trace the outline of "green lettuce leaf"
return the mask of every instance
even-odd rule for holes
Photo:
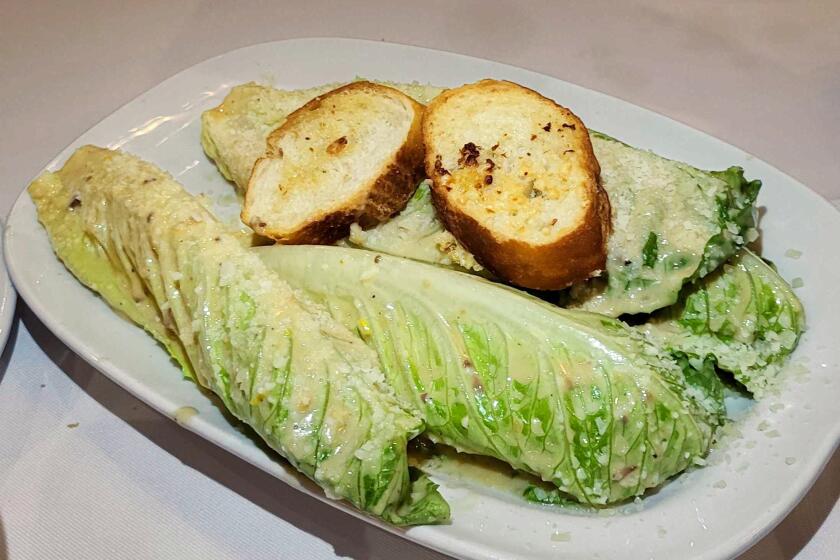
[[[721,172],[708,172],[627,145],[601,133],[591,132],[593,148],[600,164],[602,185],[609,195],[612,210],[613,232],[608,242],[606,276],[574,287],[571,292],[572,306],[613,316],[624,314],[648,313],[675,303],[684,284],[704,276],[714,270],[742,246],[756,238],[754,204],[761,182],[745,180],[742,168],[733,167]]]
[[[596,314],[562,309],[520,292],[475,276],[413,261],[355,249],[307,246],[276,246],[252,249],[277,275],[323,304],[338,321],[357,332],[377,352],[382,370],[402,403],[424,417],[427,437],[465,452],[496,457],[519,470],[535,474],[581,502],[599,505],[627,499],[659,484],[707,453],[715,427],[722,422],[722,397],[714,373],[709,378],[684,367],[621,322]]]
[[[713,360],[718,368],[729,372],[751,392],[760,394],[773,384],[787,358],[793,351],[805,326],[804,309],[794,292],[771,266],[747,249],[743,249],[720,269],[702,279],[695,285],[686,288],[679,304],[656,314],[648,324],[639,327],[648,334],[656,337],[666,346],[682,353],[696,361]]]
[[[529,485],[523,492],[523,496],[527,501],[544,505],[564,506],[572,504],[568,498],[556,488],[545,488],[535,485]]]
[[[28,189],[57,254],[77,278],[154,335],[197,382],[217,394],[228,410],[253,429],[274,449],[322,487],[330,497],[347,500],[362,510],[396,524],[438,523],[448,520],[449,508],[432,483],[423,477],[410,480],[406,443],[423,430],[422,420],[400,405],[378,367],[377,356],[358,337],[334,321],[321,307],[293,290],[275,275],[232,234],[164,172],[128,154],[89,146],[77,150],[60,171],[42,175]]]

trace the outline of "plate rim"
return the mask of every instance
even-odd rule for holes
[[[16,315],[17,299],[17,292],[12,280],[11,273],[4,257],[0,261],[0,355],[4,352],[10,341],[9,339]],[[5,234],[0,243],[5,256]],[[3,221],[2,229],[5,229],[5,225],[6,221]],[[14,203],[17,204],[17,198]]]

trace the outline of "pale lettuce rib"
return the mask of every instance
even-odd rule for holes
[[[447,521],[450,510],[428,479],[409,480],[406,443],[424,428],[421,420],[401,407],[384,381],[375,356],[358,337],[334,321],[323,309],[292,289],[267,268],[193,198],[163,171],[128,154],[87,146],[77,151],[59,172],[42,174],[28,189],[58,255],[78,278],[161,340],[197,382],[215,392],[233,414],[250,426],[272,447],[335,498],[345,498],[360,509],[400,525]]]
[[[353,224],[346,245],[385,253],[483,274],[487,274],[471,253],[467,251],[443,225],[437,216],[432,204],[429,183],[424,181],[419,186],[403,211],[389,220],[369,230],[364,230],[357,224]]]

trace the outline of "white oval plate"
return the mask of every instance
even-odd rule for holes
[[[193,193],[208,193],[224,216],[237,214],[230,187],[203,154],[199,141],[201,111],[218,104],[232,85],[254,80],[292,89],[362,76],[393,81],[417,81],[452,86],[486,77],[510,79],[535,89],[575,111],[590,126],[632,144],[703,168],[718,169],[737,164],[765,182],[758,202],[767,209],[762,219],[764,255],[775,261],[786,279],[802,278],[805,286],[797,291],[807,309],[809,326],[779,394],[757,403],[739,419],[740,435],[712,453],[709,466],[684,474],[637,506],[612,516],[586,516],[530,505],[481,487],[443,481],[442,490],[452,506],[453,524],[400,530],[363,518],[424,545],[462,558],[693,558],[728,558],[747,548],[781,520],[813,483],[840,440],[840,401],[838,327],[840,304],[836,283],[840,273],[837,244],[840,239],[840,214],[819,196],[776,169],[723,142],[648,110],[547,76],[490,61],[414,47],[346,39],[301,39],[251,46],[208,60],[181,72],[126,105],[81,136],[48,165],[55,170],[78,147],[87,143],[124,148],[168,170]],[[309,494],[326,501],[319,489],[299,478],[287,464],[264,452],[225,419],[212,402],[186,381],[150,337],[112,312],[100,299],[80,285],[55,258],[27,194],[17,199],[6,229],[6,258],[19,293],[47,326],[73,350],[127,390],[171,418],[183,406],[194,406],[200,413],[184,422],[186,427]],[[799,260],[784,256],[789,249],[803,251]],[[360,515],[345,505],[331,502],[352,514]]]

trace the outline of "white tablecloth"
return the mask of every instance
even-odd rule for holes
[[[5,213],[28,180],[64,146],[111,111],[173,73],[206,58],[246,44],[299,36],[353,36],[428,46],[499,60],[544,72],[652,108],[733,143],[793,175],[830,199],[840,199],[836,133],[840,130],[840,3],[751,2],[725,3],[659,1],[623,4],[570,2],[357,2],[342,4],[318,0],[221,3],[197,0],[125,2],[6,1],[0,21],[0,209]],[[21,322],[0,364],[0,559],[233,558],[441,558],[436,554],[393,537],[286,488],[283,484],[219,450],[147,408],[75,357],[21,304]],[[743,557],[754,560],[837,558],[840,539],[840,454],[836,454],[812,491],[785,521]]]

